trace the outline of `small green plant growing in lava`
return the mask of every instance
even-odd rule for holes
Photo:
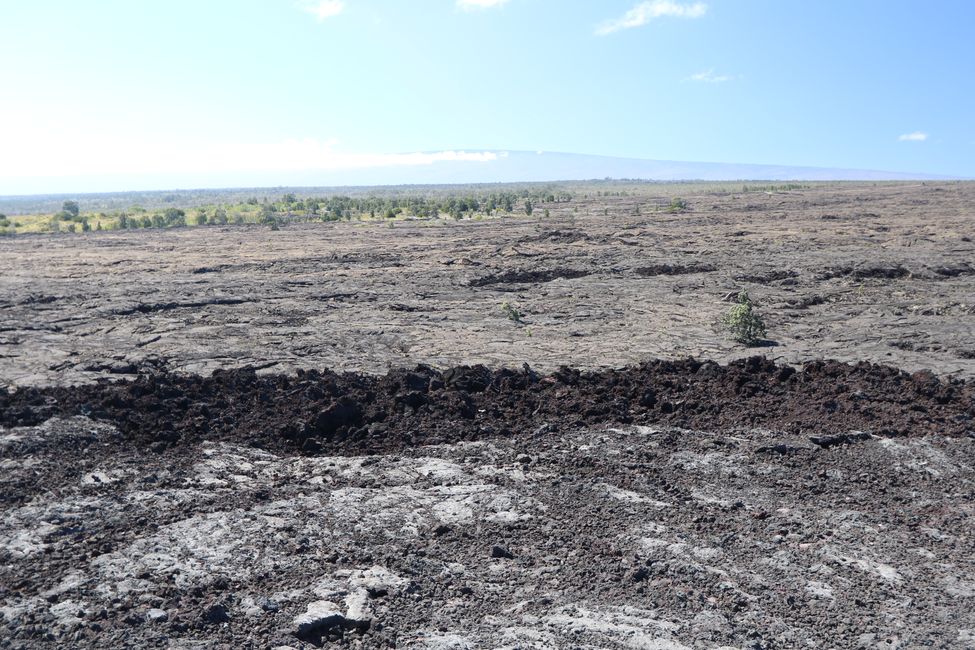
[[[685,211],[689,208],[687,201],[679,197],[676,197],[671,200],[669,205],[667,211],[671,213],[676,213]]]
[[[738,294],[736,303],[723,318],[722,322],[734,339],[736,341],[750,347],[756,345],[763,340],[766,335],[766,327],[762,319],[754,310],[754,305],[744,289]]]
[[[516,323],[522,323],[522,314],[516,307],[507,301],[504,301],[501,306],[501,310],[508,319]]]

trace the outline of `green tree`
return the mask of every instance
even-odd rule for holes
[[[185,213],[182,209],[174,208],[167,208],[163,214],[163,226],[186,226]]]
[[[525,202],[524,209],[527,216],[531,216],[534,208],[532,203],[531,200],[526,199]]]
[[[71,200],[67,200],[63,202],[62,211],[67,213],[74,217],[79,216],[79,206],[77,202]]]
[[[274,216],[275,212],[274,206],[268,203],[262,203],[260,210],[260,222],[266,224],[270,224],[276,221]]]

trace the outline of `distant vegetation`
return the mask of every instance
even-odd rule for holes
[[[586,200],[607,197],[642,197],[645,208],[679,214],[690,209],[687,201],[679,195],[730,194],[803,190],[827,184],[744,185],[731,182],[661,182],[605,179],[589,181],[428,186],[400,186],[344,188],[303,188],[205,190],[96,194],[73,197],[51,195],[0,197],[0,235],[58,232],[80,232],[174,227],[260,224],[276,228],[292,222],[328,221],[459,220],[507,216],[564,214],[567,208],[560,205],[574,203],[567,211],[574,216],[586,208]],[[640,201],[629,209],[640,215]],[[610,214],[606,206],[601,206],[603,214]]]
[[[287,192],[276,198],[249,196],[237,202],[204,204],[193,208],[172,206],[149,209],[137,204],[110,211],[82,211],[77,200],[63,200],[58,211],[49,214],[32,214],[24,216],[16,227],[4,217],[0,224],[5,233],[24,232],[87,232],[93,230],[127,230],[153,228],[258,224],[268,225],[275,229],[287,222],[358,220],[433,219],[463,219],[522,214],[531,216],[536,203],[555,204],[571,202],[576,194],[565,188],[550,185],[521,187],[517,189],[491,189],[457,187],[452,193],[435,189],[424,193],[411,191],[400,194],[385,192],[351,195],[341,194],[300,196],[295,192]]]
[[[754,192],[764,192],[769,193],[812,189],[811,185],[806,184],[788,183],[789,184],[775,185],[743,185],[742,191],[745,193]]]

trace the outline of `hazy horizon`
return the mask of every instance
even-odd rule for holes
[[[180,190],[346,188],[572,182],[596,180],[627,180],[653,182],[673,182],[892,181],[972,180],[960,177],[875,170],[858,170],[743,163],[739,164],[689,161],[665,161],[599,156],[559,152],[481,151],[478,159],[435,160],[414,165],[395,165],[346,170],[290,172],[257,172],[210,175],[184,174],[90,178],[72,177],[55,191],[31,191],[17,194],[0,192],[2,198],[54,195],[76,195],[175,191]],[[45,179],[43,184],[57,186],[56,179]],[[436,152],[419,152],[423,156],[435,156]]]

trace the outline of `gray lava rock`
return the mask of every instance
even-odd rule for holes
[[[509,559],[513,559],[515,556],[506,548],[502,546],[498,545],[494,545],[491,549],[491,557],[496,559],[500,558]]]
[[[146,621],[150,623],[159,623],[166,622],[169,618],[168,613],[164,610],[157,608],[153,608],[148,610],[145,617]]]
[[[278,602],[268,597],[260,596],[255,599],[256,604],[263,610],[267,612],[279,612],[280,606]]]
[[[336,604],[328,601],[321,600],[312,602],[308,605],[305,612],[294,619],[297,636],[303,637],[314,631],[322,631],[332,627],[343,625],[345,621],[345,617]]]
[[[203,613],[201,617],[206,624],[219,624],[227,622],[230,620],[229,612],[226,606],[220,602],[207,608]]]
[[[380,566],[374,566],[368,569],[356,572],[348,579],[351,586],[360,588],[365,590],[370,598],[381,598],[390,594],[398,593],[409,584],[409,580],[403,578]]]
[[[369,627],[369,621],[362,621],[350,618],[343,614],[338,605],[327,600],[318,600],[310,603],[303,614],[298,616],[293,620],[295,636],[301,640],[313,643],[319,643],[323,637],[338,629],[351,630],[360,630]]]
[[[251,618],[258,618],[267,614],[276,612],[280,610],[280,606],[278,602],[265,596],[246,596],[241,603],[241,608],[245,615]]]

